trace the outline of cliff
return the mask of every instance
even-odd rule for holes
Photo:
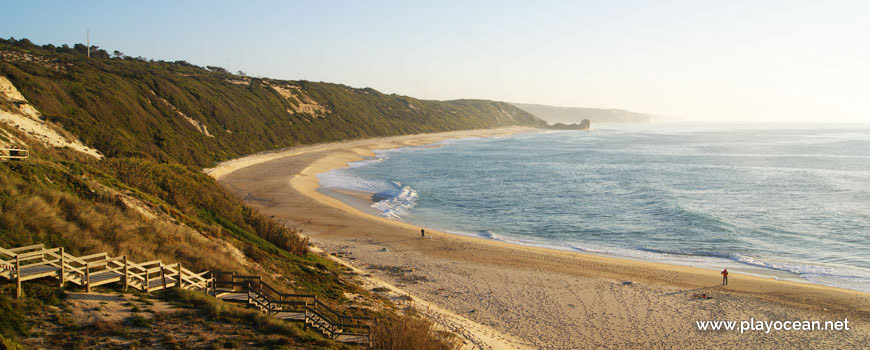
[[[567,124],[580,122],[584,119],[587,119],[594,123],[645,123],[649,122],[653,116],[648,114],[634,112],[618,109],[605,109],[570,107],[561,107],[533,104],[527,104],[513,103],[511,104],[533,115],[550,123],[562,123]]]
[[[357,88],[331,83],[281,80],[233,75],[217,67],[198,67],[183,61],[169,62],[127,57],[110,58],[104,50],[94,50],[91,59],[82,53],[83,44],[73,47],[36,46],[25,40],[0,40],[0,73],[49,121],[72,133],[86,146],[94,148],[107,157],[134,157],[201,167],[210,166],[215,162],[247,154],[297,145],[359,138],[520,125],[538,127],[546,126],[545,122],[507,103],[481,100],[430,101],[392,94],[384,94],[370,88]]]

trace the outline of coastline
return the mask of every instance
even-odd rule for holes
[[[418,300],[426,300],[455,315],[485,326],[476,332],[509,334],[501,339],[480,341],[479,348],[554,348],[599,347],[618,344],[630,347],[666,348],[675,347],[721,348],[721,345],[774,347],[784,344],[801,344],[810,347],[826,344],[865,344],[870,337],[870,294],[813,284],[734,274],[728,287],[720,287],[718,273],[706,269],[527,246],[427,230],[427,239],[419,239],[419,227],[372,215],[319,191],[317,174],[345,166],[349,162],[374,155],[373,150],[429,144],[450,138],[496,136],[531,130],[522,127],[393,137],[309,146],[256,155],[226,162],[206,171],[250,205],[303,230],[319,246],[330,252],[341,252],[351,264],[410,293]],[[717,320],[782,319],[783,315],[802,320],[847,318],[854,323],[853,331],[837,333],[779,333],[775,335],[697,331],[692,321]],[[409,268],[418,279],[409,283],[405,276],[389,274],[384,266]],[[713,296],[713,300],[697,300],[690,297],[701,292]]]

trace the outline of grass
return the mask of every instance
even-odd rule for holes
[[[62,306],[65,295],[53,282],[40,279],[26,282],[23,286],[24,298],[20,299],[14,299],[10,296],[14,294],[14,285],[6,284],[0,288],[0,349],[22,349],[16,339],[31,336],[32,325],[27,320],[27,315],[34,313],[48,306]]]
[[[173,303],[180,307],[197,309],[201,316],[216,321],[247,325],[260,333],[289,336],[302,342],[325,346],[338,346],[330,341],[324,339],[312,331],[304,331],[295,324],[273,318],[261,312],[236,306],[197,292],[177,289],[165,291]]]
[[[299,145],[359,138],[516,125],[545,127],[547,123],[507,103],[479,100],[433,101],[382,93],[369,88],[360,89],[338,84],[240,77],[195,66],[182,61],[170,62],[128,58],[111,59],[106,56],[87,57],[77,50],[35,45],[26,40],[0,40],[0,50],[30,59],[7,59],[0,63],[0,74],[5,75],[50,121],[59,124],[109,157],[134,157],[201,167],[211,166],[214,162],[257,152]],[[324,108],[322,113],[293,112],[299,104],[296,98],[309,99]],[[206,136],[186,121],[179,113],[204,124],[212,136]],[[287,98],[271,86],[292,90],[295,97]]]
[[[454,350],[460,348],[461,342],[451,333],[438,330],[431,321],[420,316],[414,309],[408,308],[402,313],[383,313],[377,318],[375,326],[372,331],[373,348],[380,350],[402,350],[406,349],[427,350]]]
[[[147,328],[150,326],[151,322],[150,320],[143,317],[139,315],[134,315],[127,317],[124,321],[124,323],[132,327]]]
[[[25,40],[0,40],[0,52],[27,59],[3,59],[0,70],[51,123],[56,123],[108,157],[99,161],[66,149],[53,149],[13,129],[1,126],[5,140],[12,136],[26,143],[32,158],[26,162],[3,162],[0,169],[0,246],[8,247],[42,243],[49,247],[64,247],[69,254],[80,255],[107,251],[111,256],[127,255],[132,261],[159,260],[169,263],[180,262],[191,271],[222,270],[250,273],[246,266],[252,261],[269,272],[264,275],[270,284],[286,292],[312,293],[340,309],[346,292],[367,295],[331,261],[308,251],[308,241],[296,232],[267,218],[228,193],[200,169],[217,161],[252,153],[297,145],[357,138],[514,125],[545,126],[543,122],[510,105],[486,100],[426,101],[335,84],[248,78],[243,85],[230,82],[242,78],[180,62],[148,61],[144,59],[110,59],[98,51],[93,59],[84,58],[81,46],[72,48],[38,47]],[[283,347],[279,334],[289,335],[309,345],[331,347],[335,345],[312,333],[253,311],[182,294],[179,299],[213,321],[243,323],[268,336],[262,340]],[[0,340],[14,342],[30,330],[22,320],[34,305],[65,305],[58,289],[29,282],[25,284],[26,301],[0,300]],[[421,328],[411,333],[439,345],[442,337],[418,317],[386,316],[389,327]],[[299,103],[284,97],[270,86],[276,85],[295,91],[325,108],[322,116],[293,112]],[[179,111],[207,126],[214,137],[204,136],[177,115]],[[245,264],[229,257],[226,242],[245,253]],[[413,344],[406,340],[395,340],[394,344]],[[148,220],[139,210],[156,216]],[[146,305],[154,305],[146,299],[139,298]],[[12,108],[6,102],[0,108]]]

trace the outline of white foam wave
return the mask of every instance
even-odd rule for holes
[[[501,241],[505,241],[507,240],[503,237],[489,230],[484,230],[479,232],[478,232],[477,236],[484,238]]]
[[[320,186],[324,188],[335,188],[370,193],[378,193],[390,190],[393,187],[388,183],[381,181],[365,179],[353,175],[345,169],[338,169],[323,173],[317,175]]]
[[[647,249],[634,249],[610,247],[583,245],[571,245],[571,249],[589,253],[607,255],[646,261],[651,261],[716,269],[726,267],[737,270],[744,269],[750,274],[768,277],[792,276],[791,279],[808,281],[812,283],[870,292],[870,272],[865,269],[841,266],[831,266],[778,261],[739,254],[721,254],[698,252],[682,252]]]
[[[352,162],[347,163],[348,168],[357,168],[371,165],[383,162],[390,158],[387,152],[380,151],[376,151],[374,157]]]
[[[733,260],[747,265],[760,267],[773,270],[782,271],[795,274],[813,283],[833,286],[870,292],[870,271],[856,268],[837,266],[825,266],[766,260],[754,257],[737,255],[731,258]]]
[[[385,218],[398,219],[407,214],[410,209],[416,206],[418,195],[416,191],[410,187],[399,182],[394,181],[390,183],[394,186],[389,190],[380,192],[375,194],[376,197],[387,197],[371,205],[372,207],[379,210]]]

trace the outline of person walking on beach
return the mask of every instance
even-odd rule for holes
[[[728,268],[722,270],[721,274],[723,276],[723,280],[722,285],[727,285],[728,283],[728,273],[727,269]]]
[[[425,231],[422,227],[421,230],[421,238],[425,238]]]

